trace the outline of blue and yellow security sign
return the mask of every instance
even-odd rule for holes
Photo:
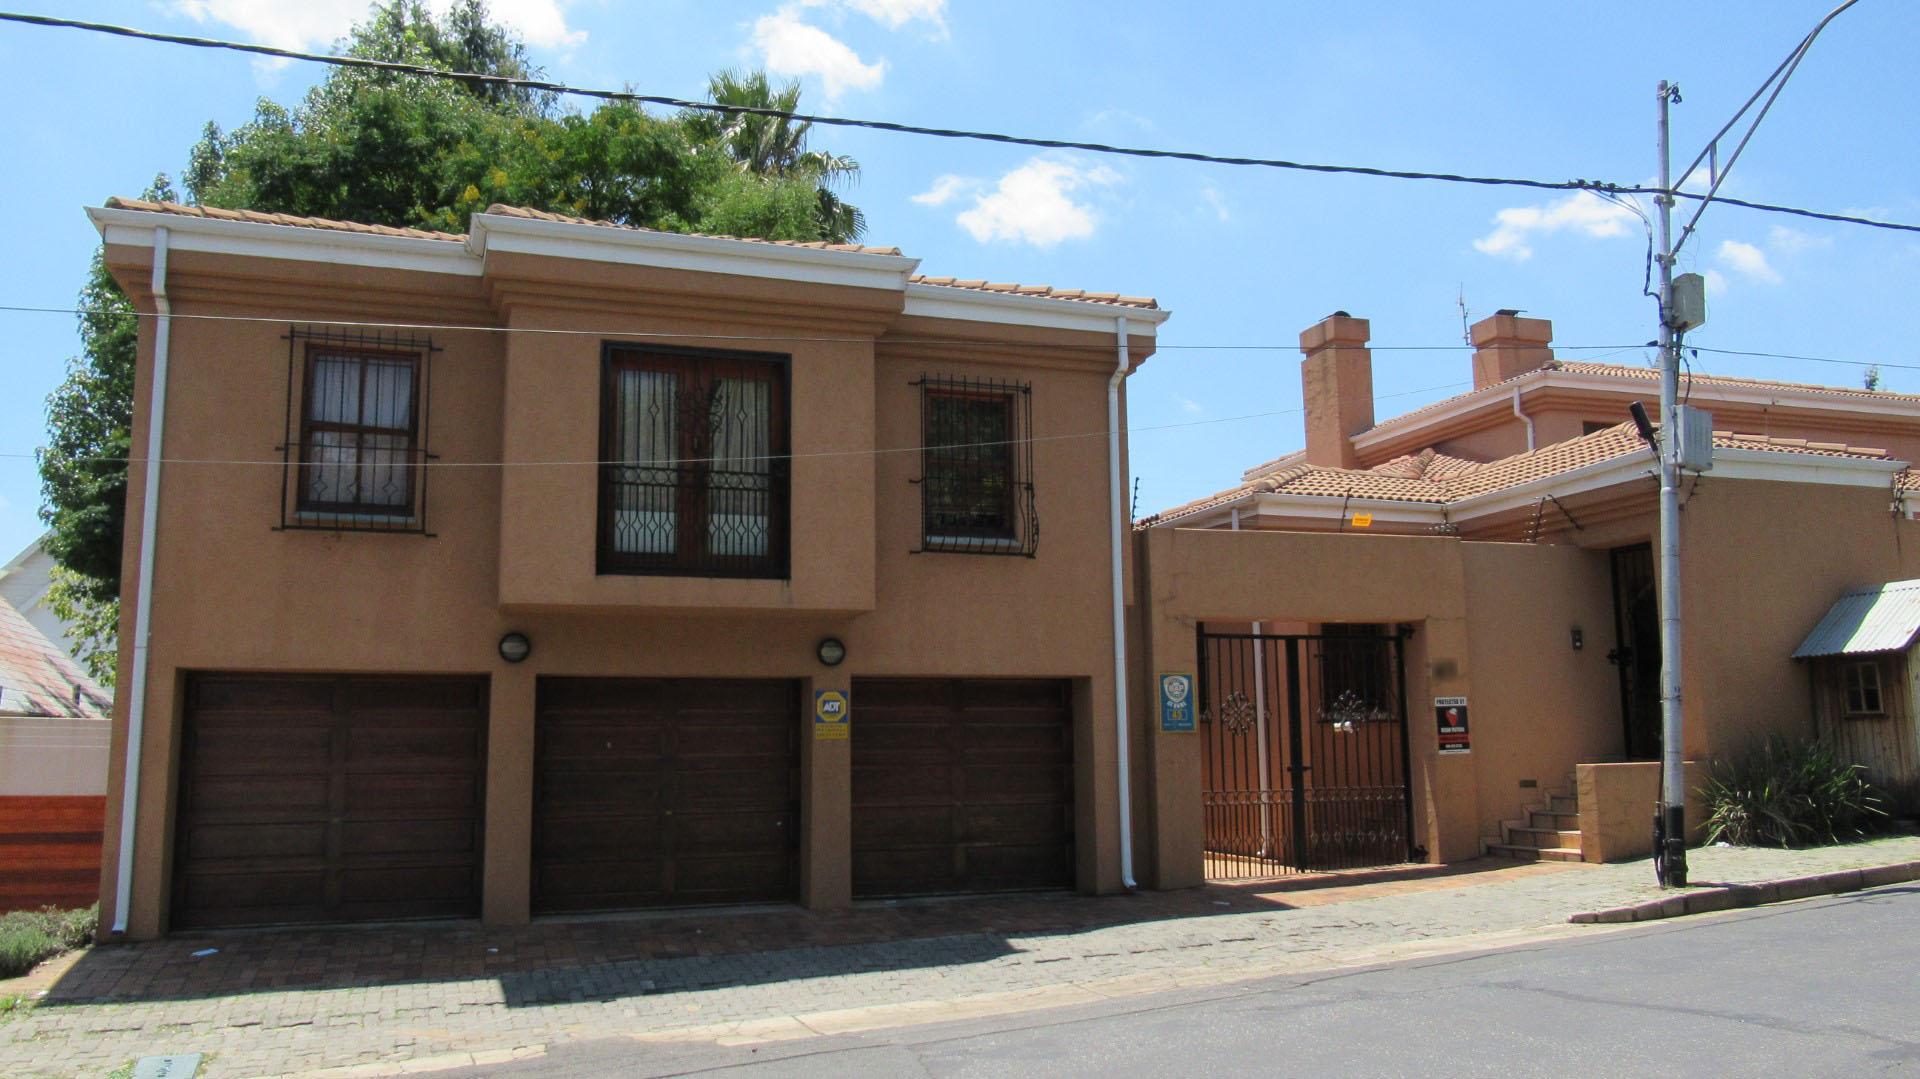
[[[850,707],[847,693],[837,690],[817,690],[815,696],[814,735],[815,740],[846,740],[849,736]]]

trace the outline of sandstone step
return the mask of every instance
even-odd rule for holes
[[[1549,796],[1548,804],[1543,809],[1548,812],[1567,814],[1578,814],[1578,799],[1576,795],[1554,794]]]
[[[1531,828],[1507,828],[1506,843],[1510,845],[1550,849],[1570,848],[1578,850],[1582,838],[1578,830]]]
[[[1488,844],[1487,853],[1491,856],[1507,858],[1518,861],[1553,861],[1578,862],[1582,861],[1581,851],[1576,848],[1540,848],[1499,844]]]
[[[1557,813],[1545,810],[1532,810],[1524,826],[1539,829],[1546,829],[1576,831],[1580,828],[1578,815],[1573,813]]]

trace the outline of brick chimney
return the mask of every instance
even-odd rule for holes
[[[1370,350],[1366,347],[1370,336],[1369,320],[1355,318],[1340,310],[1301,333],[1303,401],[1305,414],[1306,460],[1309,464],[1348,468],[1360,467],[1351,437],[1374,426],[1373,393]]]
[[[1552,325],[1550,320],[1519,317],[1517,310],[1505,309],[1472,325],[1470,332],[1475,351],[1473,359],[1473,383],[1476,390],[1540,368],[1553,359],[1551,347]]]

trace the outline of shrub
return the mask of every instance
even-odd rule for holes
[[[65,911],[50,907],[37,911],[16,911],[0,916],[0,978],[17,977],[48,958],[85,945],[93,936],[99,920],[97,906]]]
[[[1800,847],[1858,839],[1887,816],[1882,799],[1866,779],[1862,767],[1844,760],[1830,744],[1820,741],[1797,741],[1775,736],[1748,754],[1719,762],[1701,792],[1707,804],[1707,839],[1742,846]]]

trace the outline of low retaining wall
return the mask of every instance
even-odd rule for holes
[[[105,796],[0,796],[0,912],[52,905],[65,908],[84,907],[95,903],[99,897],[105,805]]]
[[[1652,854],[1652,826],[1660,791],[1660,764],[1656,761],[1576,765],[1582,860],[1591,863],[1622,861]],[[1686,762],[1686,815],[1690,844],[1698,844],[1704,837],[1705,807],[1698,790],[1707,777],[1707,766],[1700,762]]]

